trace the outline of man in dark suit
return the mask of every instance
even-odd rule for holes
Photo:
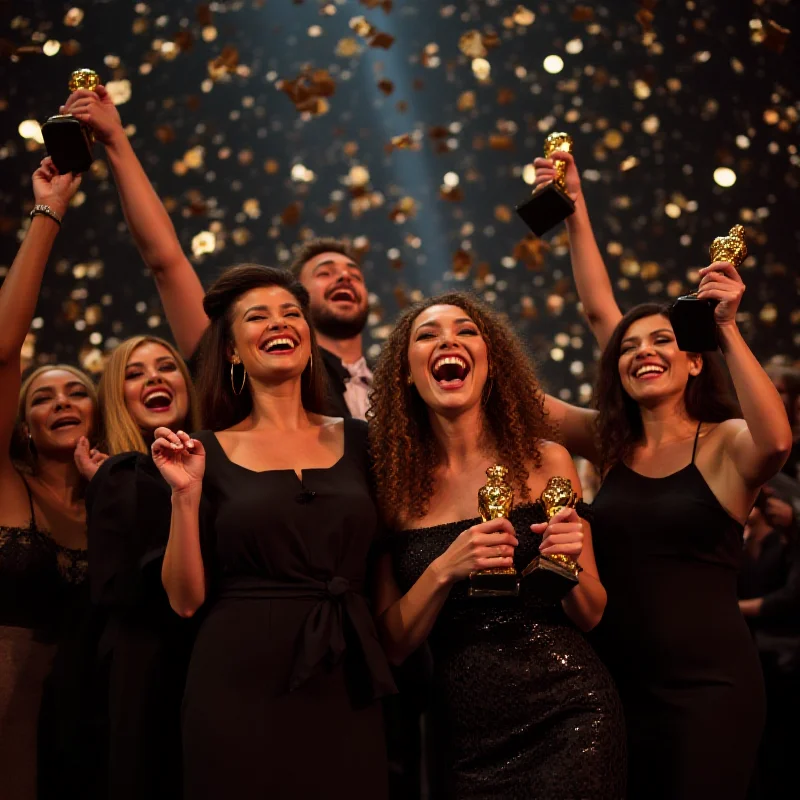
[[[330,415],[365,419],[372,382],[372,374],[363,352],[362,333],[368,317],[368,297],[362,272],[353,252],[345,241],[331,238],[321,238],[308,241],[300,247],[290,267],[292,271],[309,292],[311,317],[332,391]]]

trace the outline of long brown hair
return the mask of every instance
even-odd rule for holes
[[[601,474],[627,458],[644,434],[641,412],[638,403],[629,396],[623,387],[619,372],[619,364],[622,342],[630,326],[639,319],[658,315],[669,318],[670,306],[656,303],[645,303],[633,307],[620,320],[602,354],[594,394],[594,404],[599,413],[596,420],[596,438],[600,461]],[[720,356],[715,353],[703,353],[703,368],[698,375],[689,377],[684,394],[684,404],[689,418],[698,422],[719,422],[741,415]]]
[[[442,459],[442,454],[432,430],[428,409],[415,387],[409,385],[408,351],[412,324],[422,311],[434,305],[452,305],[463,309],[475,323],[486,343],[491,375],[484,390],[483,405],[484,432],[495,449],[499,459],[508,469],[521,500],[530,500],[528,465],[541,466],[540,441],[553,435],[545,417],[544,397],[531,361],[509,323],[495,311],[479,300],[463,293],[447,293],[417,303],[404,311],[383,347],[374,375],[374,389],[368,414],[369,434],[378,499],[384,515],[391,524],[425,516],[435,491],[434,474]]]
[[[188,405],[186,421],[179,424],[189,430],[197,430],[199,426],[199,410],[191,376],[185,363],[175,347],[165,340],[158,337],[147,335],[137,335],[122,341],[112,352],[107,362],[98,386],[98,395],[105,431],[105,439],[104,446],[109,455],[115,455],[119,453],[136,451],[147,453],[148,449],[142,431],[132,416],[125,402],[124,391],[126,367],[134,351],[143,344],[150,343],[158,344],[168,350],[174,359],[186,383],[188,395]]]
[[[34,448],[23,431],[23,427],[27,424],[27,400],[31,385],[41,375],[49,371],[62,370],[71,373],[81,382],[93,404],[94,408],[93,430],[89,434],[90,441],[95,444],[101,428],[101,422],[98,407],[98,397],[96,388],[90,376],[80,369],[68,364],[48,364],[34,369],[23,379],[18,398],[17,419],[11,441],[10,454],[12,462],[18,469],[31,474],[35,473],[37,455]]]
[[[311,358],[301,377],[301,396],[303,407],[313,413],[325,413],[327,387],[323,364],[313,327],[309,319],[309,296],[307,291],[288,270],[249,264],[244,264],[226,269],[209,289],[204,297],[203,306],[211,322],[199,344],[199,370],[197,382],[198,393],[201,399],[201,415],[204,427],[215,431],[224,430],[242,421],[251,413],[253,406],[250,390],[236,395],[231,384],[231,366],[229,355],[233,342],[231,330],[233,304],[245,293],[255,288],[275,286],[283,288],[295,297],[309,326]]]

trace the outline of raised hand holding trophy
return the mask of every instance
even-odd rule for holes
[[[679,350],[698,353],[716,350],[718,346],[716,325],[714,311],[717,301],[697,298],[696,293],[677,298],[669,314]],[[711,262],[723,261],[728,262],[738,269],[747,256],[747,248],[744,233],[744,228],[740,225],[734,225],[727,236],[715,238],[709,250]]]
[[[516,211],[532,232],[538,236],[542,236],[573,213],[575,209],[575,204],[568,194],[566,188],[566,177],[567,163],[561,160],[555,160],[556,177],[554,181],[538,187],[528,200],[516,207]],[[550,133],[545,141],[544,156],[549,159],[555,151],[573,152],[573,140],[568,134],[561,132]]]
[[[486,469],[487,484],[478,491],[479,512],[483,523],[492,519],[507,518],[513,504],[513,488],[505,481],[508,471],[504,466],[496,465]],[[470,575],[469,597],[517,596],[519,592],[519,575],[513,567],[479,570]]]
[[[70,114],[51,116],[41,127],[42,134],[47,151],[60,173],[72,172],[74,174],[82,173],[88,170],[94,159],[93,153],[94,135],[90,127],[82,123]],[[69,91],[73,92],[82,89],[94,90],[99,84],[99,75],[91,69],[81,69],[73,72],[69,82]]]
[[[534,558],[522,573],[522,577],[531,576],[527,579],[534,583],[534,591],[537,595],[554,599],[560,599],[578,583],[581,569],[576,560],[565,554],[540,554]],[[542,505],[549,521],[565,507],[574,507],[578,499],[570,480],[564,477],[555,476],[550,478],[546,487],[540,496],[539,501]]]

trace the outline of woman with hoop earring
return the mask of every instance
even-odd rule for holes
[[[322,371],[314,368],[317,345],[308,318],[308,293],[289,272],[246,264],[226,271],[207,292],[203,304],[211,323],[201,342],[198,388],[206,430],[192,438],[184,432],[158,428],[152,450],[155,463],[172,489],[172,521],[161,577],[174,610],[185,618],[204,611],[189,667],[183,710],[184,796],[190,800],[227,796],[289,798],[327,796],[372,799],[387,797],[387,767],[379,697],[395,690],[364,593],[367,557],[378,529],[378,515],[370,493],[366,423],[322,416],[325,386]]]

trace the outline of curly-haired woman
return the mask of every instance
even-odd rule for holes
[[[391,661],[398,664],[428,639],[434,658],[433,719],[437,777],[443,796],[463,798],[568,797],[617,798],[624,795],[624,747],[620,705],[610,678],[580,631],[592,629],[603,613],[606,594],[597,576],[588,525],[570,508],[558,513],[548,525],[543,507],[536,500],[552,476],[566,477],[580,490],[574,465],[565,449],[548,441],[542,393],[531,365],[511,328],[482,303],[461,294],[447,294],[406,309],[385,345],[376,371],[370,418],[370,436],[379,503],[392,532],[377,568],[377,608],[379,632]],[[577,585],[559,602],[539,595],[527,577],[522,579],[519,597],[469,598],[469,576],[476,570],[514,565],[521,571],[538,553],[572,555],[583,569]],[[506,467],[518,503],[507,518],[481,522],[475,514],[479,489],[486,483],[486,469],[498,463]]]
[[[733,265],[721,261],[701,270],[698,298],[714,301],[719,343],[741,405],[741,416],[729,398],[717,354],[679,351],[666,305],[640,304],[623,316],[616,303],[610,281],[593,236],[574,161],[569,154],[557,154],[568,163],[567,186],[577,203],[568,225],[576,284],[594,334],[604,348],[595,395],[597,410],[579,409],[548,397],[547,405],[567,447],[599,465],[604,480],[592,507],[598,567],[608,592],[608,606],[596,634],[597,644],[618,685],[626,714],[629,749],[629,797],[689,800],[711,797],[744,798],[755,759],[764,716],[763,688],[758,657],[737,604],[736,578],[741,559],[743,526],[761,485],[778,471],[791,449],[791,431],[780,397],[739,332],[735,316],[745,288]],[[553,163],[536,159],[537,183],[554,179]]]

